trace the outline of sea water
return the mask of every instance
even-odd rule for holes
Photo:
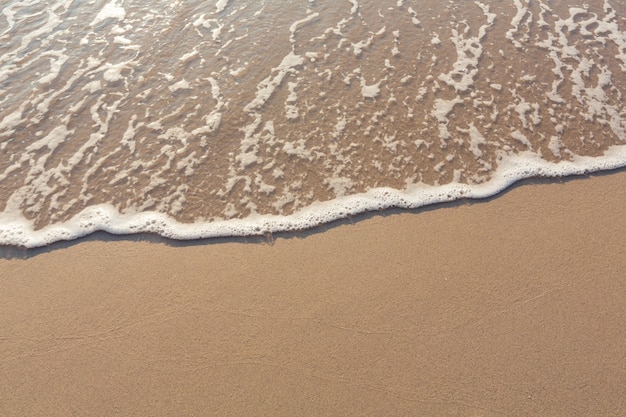
[[[258,234],[307,228],[364,211],[397,207],[412,208],[444,201],[492,196],[523,177],[568,175],[626,166],[626,2],[610,0],[290,0],[3,0],[0,5],[0,244],[33,247],[102,230],[114,233],[150,232],[177,239]]]

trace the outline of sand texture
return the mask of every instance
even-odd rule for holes
[[[410,213],[375,216],[296,235],[276,238],[273,242],[245,240],[173,244],[147,239],[91,238],[38,251],[3,249],[0,270],[0,416],[19,416],[212,415],[225,416],[350,416],[624,416],[626,411],[626,171],[583,179],[519,186],[488,202],[452,204]]]

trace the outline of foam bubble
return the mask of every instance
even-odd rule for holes
[[[218,0],[215,7],[216,7],[216,13],[220,13],[228,6],[229,0]]]
[[[380,92],[380,82],[374,84],[368,85],[366,83],[364,79],[361,79],[361,93],[364,98],[376,98]]]
[[[121,215],[114,207],[106,204],[88,207],[67,222],[50,225],[36,231],[33,223],[15,212],[5,211],[0,214],[0,245],[31,247],[45,246],[57,241],[75,239],[100,230],[115,234],[156,233],[168,238],[184,240],[228,236],[242,236],[302,230],[368,211],[380,210],[395,207],[410,209],[464,198],[481,199],[497,194],[519,180],[538,176],[553,177],[585,174],[596,171],[614,169],[626,166],[626,146],[613,146],[600,158],[575,156],[571,161],[552,163],[542,159],[532,152],[524,152],[516,156],[501,154],[499,161],[499,168],[491,180],[483,184],[472,185],[452,183],[440,186],[430,186],[423,184],[412,184],[402,191],[386,187],[374,188],[364,193],[341,197],[329,201],[315,203],[288,216],[272,215],[252,215],[247,218],[207,222],[181,223],[162,213],[148,212]],[[347,187],[340,178],[335,178],[337,187]]]
[[[126,13],[125,9],[117,4],[119,2],[116,0],[112,0],[104,6],[91,23],[91,26],[94,26],[103,21],[110,18],[122,21],[126,18]]]
[[[182,1],[162,2],[146,11],[132,2],[116,0],[85,3],[78,18],[71,0],[59,0],[38,8],[20,1],[5,7],[0,82],[5,86],[0,111],[0,148],[6,157],[0,165],[0,188],[4,188],[2,243],[32,246],[102,230],[118,233],[150,232],[181,239],[301,229],[361,212],[389,207],[413,207],[470,196],[477,198],[496,192],[513,181],[535,175],[564,175],[625,165],[623,155],[611,162],[618,145],[626,144],[626,116],[623,105],[626,41],[622,17],[604,0],[550,7],[540,1],[514,0],[486,5],[479,1],[420,4],[395,0],[376,2],[237,2],[218,0],[192,6]]]

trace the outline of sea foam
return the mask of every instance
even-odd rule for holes
[[[222,0],[191,5],[181,1],[109,0],[77,5],[70,0],[47,2],[13,2],[0,8],[0,244],[32,247],[72,239],[100,230],[118,234],[155,233],[174,239],[256,235],[306,229],[360,213],[393,207],[414,208],[451,200],[488,198],[523,178],[575,175],[625,166],[626,136],[626,35],[623,5],[611,0],[562,3],[523,0],[450,2],[428,1],[332,2],[234,1]]]
[[[389,188],[375,188],[365,193],[341,197],[330,201],[315,203],[288,216],[264,215],[255,215],[245,218],[187,224],[179,222],[165,214],[156,212],[145,212],[133,214],[122,214],[113,206],[104,204],[88,207],[68,221],[35,230],[32,222],[16,213],[6,212],[0,214],[0,245],[20,246],[30,248],[44,246],[59,241],[76,239],[98,231],[104,231],[114,234],[154,233],[166,238],[178,240],[190,240],[222,237],[253,236],[300,231],[366,212],[394,208],[411,209],[463,199],[483,199],[496,195],[521,179],[544,177],[561,177],[575,175],[584,175],[599,171],[618,169],[626,166],[626,146],[615,146],[608,150],[602,158],[592,157],[577,157],[572,161],[549,163],[532,153],[501,157],[499,168],[489,182],[480,185],[450,184],[440,186],[414,185],[404,190]]]

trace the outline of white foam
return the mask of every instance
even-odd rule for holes
[[[474,155],[477,159],[483,157],[483,152],[480,148],[480,146],[488,144],[485,138],[475,125],[474,123],[469,124],[469,129],[465,130],[465,129],[458,128],[456,129],[462,132],[468,133],[470,137],[470,141],[469,148]]]
[[[359,7],[359,5],[358,1],[354,0],[349,0],[352,5],[352,7],[350,11],[350,14],[354,14],[358,11]]]
[[[353,52],[356,57],[360,56],[364,49],[368,48],[372,43],[374,38],[372,34],[368,39],[357,42],[352,44]]]
[[[361,82],[361,93],[364,98],[371,98],[371,99],[375,98],[379,95],[380,91],[380,81],[377,83],[369,85],[367,85],[365,80],[362,77]]]
[[[299,27],[300,27],[314,20],[319,17],[319,13],[311,13],[304,18],[296,21],[290,26],[290,30],[291,34],[290,36],[290,40],[293,44],[295,41],[295,35]]]
[[[91,26],[94,26],[103,21],[110,18],[119,20],[121,21],[125,19],[126,15],[125,9],[117,4],[119,2],[116,0],[112,0],[103,7],[91,23]]]
[[[124,78],[121,73],[125,66],[124,64],[118,64],[114,65],[108,65],[108,69],[104,70],[103,76],[104,80],[110,83],[114,83]]]
[[[477,5],[483,10],[488,22],[480,27],[477,36],[472,37],[467,35],[470,29],[469,25],[465,22],[465,30],[461,33],[452,28],[452,38],[457,54],[457,59],[453,66],[453,69],[447,73],[439,75],[439,79],[455,89],[458,92],[465,92],[473,85],[474,79],[478,73],[479,63],[483,50],[483,46],[481,43],[485,36],[488,28],[492,26],[495,19],[495,14],[489,12],[489,7],[477,2]]]
[[[50,69],[50,73],[42,77],[37,81],[41,84],[50,83],[58,77],[62,67],[67,61],[69,58],[69,56],[63,53],[57,52],[52,52],[47,55],[56,56],[58,59],[51,59]]]
[[[407,9],[409,13],[413,24],[417,26],[420,26],[421,24],[420,20],[417,17],[417,13],[410,7]]]
[[[14,128],[18,126],[23,120],[22,113],[23,115],[23,109],[21,108],[9,114],[3,118],[0,122],[0,137],[5,136],[9,136],[14,133],[15,129]]]
[[[223,11],[227,6],[229,2],[229,0],[218,0],[216,4],[216,13],[219,13]]]
[[[448,114],[452,111],[455,105],[464,102],[461,98],[457,96],[454,100],[449,100],[437,98],[434,103],[434,107],[431,113],[440,123],[444,123],[448,121],[447,118]]]
[[[523,133],[516,129],[513,129],[511,133],[511,137],[524,145],[529,149],[532,149],[532,145],[530,141],[528,140],[527,136],[523,134]]]
[[[190,89],[191,87],[188,81],[183,78],[183,79],[169,86],[168,88],[171,92],[175,92],[179,90],[183,90]]]
[[[575,156],[572,160],[555,163],[547,162],[531,152],[524,152],[518,155],[500,155],[498,168],[491,180],[483,184],[469,185],[455,183],[439,186],[428,186],[421,183],[408,185],[406,189],[376,188],[364,193],[337,198],[329,201],[315,203],[288,216],[254,214],[246,218],[207,222],[181,223],[164,214],[155,212],[130,213],[122,214],[110,205],[99,205],[88,207],[66,222],[55,224],[36,230],[32,222],[24,218],[16,211],[6,210],[0,214],[0,244],[28,247],[45,246],[57,241],[75,239],[100,230],[115,234],[156,233],[167,238],[183,240],[229,236],[244,236],[302,230],[368,211],[379,210],[395,207],[410,209],[464,198],[481,199],[493,196],[521,179],[540,176],[553,177],[585,174],[596,171],[614,169],[626,166],[626,145],[611,147],[602,158]],[[342,182],[342,178],[335,178],[332,185],[337,188],[350,186],[349,182]]]
[[[65,125],[61,125],[54,128],[49,134],[26,147],[26,152],[31,152],[39,150],[45,147],[50,151],[54,151],[59,145],[67,139],[69,132]]]
[[[244,111],[251,112],[256,110],[267,102],[275,90],[282,82],[285,76],[294,68],[303,64],[304,60],[302,56],[295,54],[293,51],[284,57],[279,66],[273,69],[272,72],[277,72],[275,76],[270,76],[263,80],[257,87],[257,92],[254,99],[244,107]]]
[[[548,147],[555,157],[560,157],[561,155],[561,149],[563,148],[563,144],[558,136],[552,136],[549,142]]]
[[[457,198],[489,196],[516,180],[535,175],[566,175],[626,165],[625,150],[616,146],[597,159],[575,157],[577,148],[592,152],[614,143],[626,144],[626,119],[619,82],[626,68],[626,37],[620,27],[623,22],[605,0],[604,14],[595,6],[565,8],[562,18],[540,1],[508,0],[510,18],[498,17],[500,39],[486,36],[496,17],[484,3],[469,1],[441,11],[448,21],[416,13],[427,8],[406,0],[379,2],[293,2],[296,17],[272,21],[278,4],[215,0],[203,8],[184,9],[181,0],[141,18],[136,6],[125,0],[91,2],[93,17],[82,22],[87,33],[71,37],[73,24],[63,20],[72,0],[59,1],[37,16],[36,26],[9,42],[9,51],[0,57],[0,78],[13,98],[0,97],[0,149],[9,156],[0,173],[0,182],[12,176],[22,182],[0,214],[0,243],[34,246],[106,229],[115,233],[153,232],[178,239],[259,233],[301,229],[363,211],[393,207],[414,207]],[[105,194],[119,191],[118,212],[111,206],[92,206],[65,223],[54,223],[60,216],[99,197],[99,175],[115,188],[102,189]],[[198,218],[194,224],[181,224],[169,217],[200,206],[200,194],[209,199],[222,197],[206,210],[211,221]],[[546,57],[550,67],[516,66],[518,44]],[[0,43],[10,38],[16,19],[35,21],[30,11],[15,13],[17,1],[3,10],[9,28],[0,37]],[[349,196],[358,189],[368,189],[388,179],[396,179],[402,189],[379,188]],[[53,224],[37,231],[25,217],[48,218]],[[482,8],[478,19],[466,19],[454,9]],[[321,184],[321,194],[338,196],[328,202],[311,204]],[[152,33],[167,53],[151,56]],[[542,150],[546,157],[570,160],[555,165],[540,159]],[[7,79],[28,80],[25,93]],[[217,216],[245,216],[242,220],[214,221]],[[254,214],[272,208],[288,216]],[[500,148],[500,159],[495,162],[492,151]],[[77,51],[66,49],[80,41]]]
[[[516,14],[512,20],[511,23],[512,28],[507,31],[506,38],[510,40],[515,46],[517,48],[522,49],[522,43],[515,38],[515,34],[518,33],[520,24],[523,18],[527,15],[528,11],[528,6],[529,0],[525,0],[526,4],[525,6],[520,0],[513,0],[515,6],[517,10]]]
[[[336,176],[337,177],[325,178],[324,183],[332,190],[336,197],[341,197],[345,196],[348,191],[354,186],[354,182],[349,178]]]
[[[116,36],[114,39],[114,43],[126,46],[131,45],[132,41],[122,36]]]
[[[296,89],[299,83],[295,82],[289,82],[288,85],[289,94],[285,102],[285,112],[287,119],[292,120],[297,119],[299,115],[299,111],[297,106],[295,104],[297,101],[297,96]]]

